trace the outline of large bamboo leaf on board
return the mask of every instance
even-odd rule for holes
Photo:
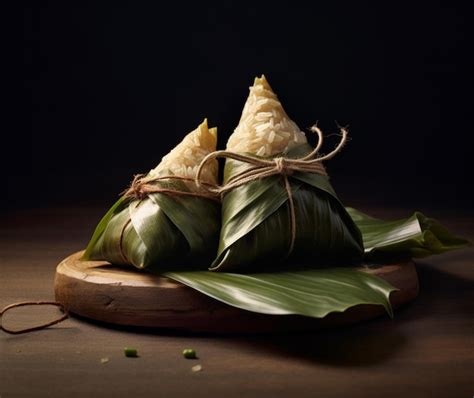
[[[303,271],[248,274],[239,274],[204,271],[200,272],[166,272],[164,276],[184,284],[204,294],[229,305],[242,309],[263,314],[280,315],[296,314],[310,317],[321,318],[333,312],[342,312],[354,306],[363,304],[382,305],[392,317],[392,311],[389,300],[390,292],[398,290],[382,279],[367,273],[348,268],[339,268],[331,268]]]

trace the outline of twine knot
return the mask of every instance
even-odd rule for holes
[[[127,189],[125,193],[125,196],[129,197],[133,197],[137,199],[142,200],[146,196],[145,187],[146,186],[145,175],[141,174],[135,174],[132,181]]]
[[[274,158],[275,168],[278,173],[278,174],[285,175],[289,175],[293,174],[293,170],[288,164],[285,158],[281,157]]]

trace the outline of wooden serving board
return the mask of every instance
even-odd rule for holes
[[[166,278],[123,267],[114,266],[106,262],[96,261],[79,261],[83,252],[77,252],[63,260],[57,267],[55,281],[55,290],[56,300],[62,303],[72,313],[88,318],[112,324],[183,330],[195,332],[244,333],[315,329],[352,323],[377,317],[384,314],[385,310],[381,306],[369,305],[360,305],[349,309],[342,313],[333,313],[322,319],[317,319],[294,315],[264,315],[235,308],[208,297],[184,285]],[[416,298],[418,291],[418,279],[415,267],[412,262],[381,266],[373,269],[360,268],[360,272],[369,272],[384,279],[400,290],[391,294],[390,300],[394,309]]]

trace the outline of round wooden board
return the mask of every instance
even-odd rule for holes
[[[57,267],[55,281],[55,290],[56,300],[62,303],[72,313],[88,318],[112,324],[182,330],[198,332],[237,333],[307,330],[353,323],[377,317],[386,312],[381,306],[369,305],[360,305],[349,309],[342,313],[333,313],[322,319],[316,319],[293,315],[264,315],[235,308],[208,297],[186,286],[166,278],[112,265],[106,262],[92,261],[79,261],[82,251],[65,258]],[[416,298],[418,291],[418,279],[415,267],[412,262],[397,264],[387,265],[372,269],[360,268],[360,272],[370,272],[384,279],[400,290],[391,294],[390,300],[394,309]]]

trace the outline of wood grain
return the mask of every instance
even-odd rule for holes
[[[96,320],[109,323],[132,326],[177,329],[198,332],[218,332],[243,333],[266,332],[278,330],[298,330],[313,329],[353,323],[382,315],[386,312],[381,306],[369,305],[360,305],[349,309],[343,313],[334,313],[324,319],[315,319],[299,316],[280,316],[259,314],[235,308],[208,297],[184,285],[166,278],[142,272],[129,268],[113,266],[106,262],[94,261],[79,261],[83,252],[78,252],[63,260],[57,267],[55,281],[55,290],[56,300],[62,303],[73,313]],[[392,307],[396,308],[414,299],[418,293],[418,279],[413,262],[381,266],[373,269],[359,268],[360,272],[369,272],[386,280],[400,290],[391,294]]]

